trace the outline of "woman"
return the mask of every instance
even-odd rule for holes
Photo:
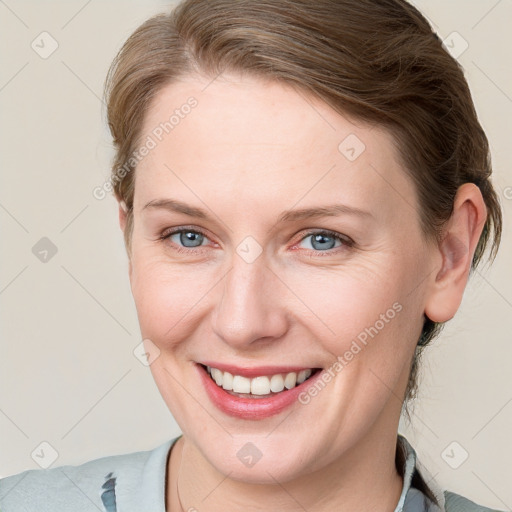
[[[281,0],[185,0],[173,13],[148,20],[129,38],[113,64],[107,83],[108,117],[117,152],[110,180],[119,204],[119,219],[128,252],[130,281],[149,364],[157,386],[184,434],[151,451],[95,460],[81,466],[23,473],[1,481],[2,510],[208,511],[227,510],[305,510],[460,511],[488,509],[425,481],[416,465],[416,453],[404,437],[397,435],[399,416],[415,392],[419,354],[458,309],[470,273],[490,245],[494,257],[501,235],[501,212],[492,183],[487,139],[478,121],[463,73],[418,11],[403,0]]]

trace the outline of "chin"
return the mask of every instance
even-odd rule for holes
[[[227,446],[213,445],[214,450],[208,449],[199,449],[214,467],[218,471],[224,475],[229,475],[230,479],[253,484],[274,484],[278,481],[284,482],[300,477],[304,467],[311,466],[305,462],[303,455],[287,449],[286,446],[266,446],[262,443],[258,443],[258,438],[243,435],[244,439],[240,444],[239,440],[231,440]]]

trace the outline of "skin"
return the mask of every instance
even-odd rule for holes
[[[213,81],[193,75],[165,87],[154,99],[146,115],[141,141],[192,95],[199,103],[140,163],[136,171],[132,244],[130,251],[130,281],[143,337],[161,352],[150,367],[158,389],[184,434],[169,457],[166,500],[167,510],[223,511],[227,510],[394,511],[404,484],[395,467],[396,434],[412,358],[426,313],[433,321],[448,321],[458,309],[468,277],[472,257],[487,215],[479,188],[467,183],[460,188],[441,244],[427,239],[420,227],[418,202],[413,184],[400,165],[389,132],[342,116],[324,103],[280,84],[225,74]],[[402,308],[307,406],[297,402],[278,415],[262,420],[239,419],[224,414],[210,401],[198,377],[194,362],[208,360],[244,366],[281,365],[328,368],[366,328],[373,325],[397,302]],[[366,216],[344,215],[277,222],[284,210],[330,205],[340,203],[369,212]],[[180,234],[162,241],[158,236],[181,226],[206,232],[201,246],[179,253]],[[156,199],[173,199],[207,210],[209,219],[143,206]],[[354,241],[352,246],[338,240],[326,250],[313,244],[310,230],[331,230]],[[355,134],[367,148],[351,162],[337,148],[349,134]],[[235,250],[248,235],[255,239],[264,252],[249,264]],[[263,453],[256,465],[247,468],[235,454],[249,441]],[[125,230],[126,214],[119,208],[120,227]]]

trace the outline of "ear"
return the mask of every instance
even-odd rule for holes
[[[433,275],[434,277],[428,288],[425,309],[425,315],[434,322],[445,322],[453,318],[461,303],[468,278],[474,253],[487,218],[487,210],[480,190],[474,183],[466,183],[459,188],[456,195],[452,214],[443,231],[443,237],[436,249],[436,259],[440,262]]]
[[[118,206],[119,224],[122,231],[124,235],[124,233],[126,225],[127,213],[127,206],[124,200],[118,200]]]
[[[118,210],[119,224],[124,236],[125,231],[127,222],[127,217],[128,209],[125,201],[118,199]],[[130,254],[128,254],[129,260],[129,275],[131,281],[132,268],[132,264]]]

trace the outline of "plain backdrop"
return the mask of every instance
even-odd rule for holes
[[[54,459],[52,465],[77,464],[102,456],[149,449],[181,433],[157,391],[149,370],[133,353],[141,340],[127,273],[127,264],[114,198],[94,199],[92,190],[106,181],[113,152],[102,105],[102,87],[109,64],[128,35],[149,16],[169,9],[169,3],[158,1],[108,1],[90,0],[42,1],[0,0],[1,59],[0,78],[1,135],[0,140],[1,177],[0,212],[2,255],[0,273],[1,331],[0,377],[0,477],[38,467],[37,452]],[[450,37],[473,93],[479,117],[490,141],[494,168],[494,182],[502,202],[505,219],[504,239],[498,258],[491,268],[483,267],[471,278],[460,311],[425,355],[419,396],[410,425],[402,421],[401,430],[417,451],[420,460],[440,485],[490,507],[512,510],[512,381],[510,371],[512,348],[509,320],[512,316],[512,238],[510,228],[512,209],[512,172],[510,119],[512,112],[511,32],[512,4],[511,0],[422,0],[414,3],[425,13],[442,39]]]

